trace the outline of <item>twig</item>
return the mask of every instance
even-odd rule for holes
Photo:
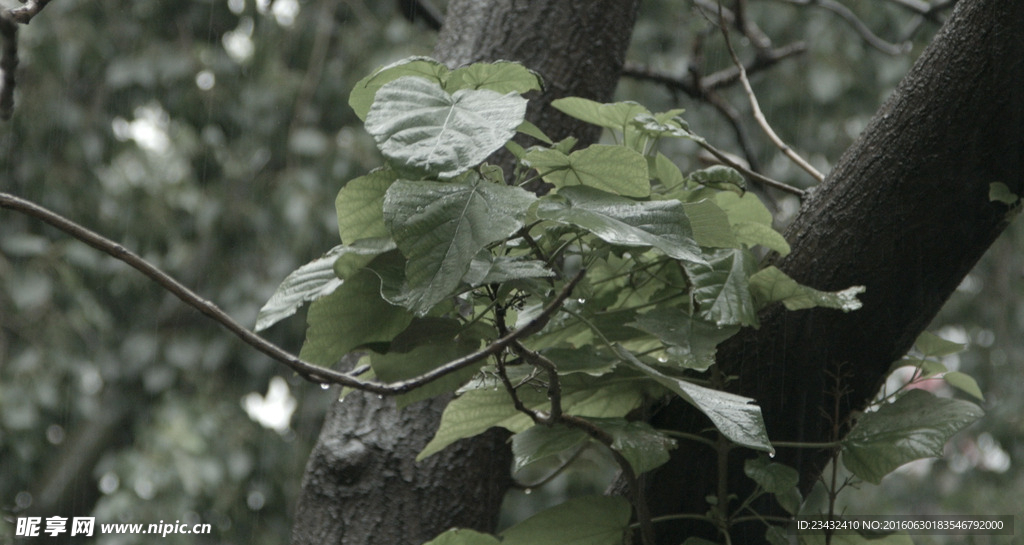
[[[705,92],[709,90],[718,90],[734,83],[738,80],[739,73],[735,67],[727,68],[700,78],[696,83],[690,78],[676,76],[658,71],[642,64],[631,62],[626,62],[623,68],[622,74],[627,77],[643,81],[649,81],[663,85],[671,90],[681,91],[692,98],[702,99]],[[779,62],[793,56],[803,54],[807,49],[806,43],[799,41],[766,51],[760,54],[745,68],[748,74],[756,73],[772,67]]]
[[[549,413],[552,420],[556,421],[562,417],[561,388],[556,366],[553,362],[539,353],[528,349],[522,345],[518,340],[511,344],[513,350],[528,363],[545,371],[548,379],[548,396],[550,403],[550,409]]]
[[[546,373],[548,382],[549,412],[528,408],[517,393],[517,385],[513,385],[508,376],[505,364],[502,358],[497,358],[497,373],[516,410],[530,417],[535,424],[550,426],[560,424],[583,431],[589,436],[605,446],[620,467],[630,493],[630,497],[641,531],[641,542],[645,545],[654,545],[654,534],[650,514],[636,474],[628,460],[613,447],[615,441],[613,436],[593,423],[583,418],[563,413],[561,399],[562,394],[556,364],[537,352],[528,349],[516,340],[512,342],[511,347],[522,359]],[[496,325],[500,333],[506,330],[503,307],[499,305],[496,312]]]
[[[766,134],[772,141],[788,158],[813,177],[820,183],[825,177],[784,142],[773,130],[762,112],[755,94],[751,86],[744,67],[732,45],[727,27],[721,23],[721,28],[724,40],[731,57],[739,72],[739,77],[751,106],[755,118]]]
[[[891,56],[903,55],[911,50],[912,44],[908,42],[893,44],[875,35],[867,25],[862,21],[847,7],[833,0],[784,0],[785,2],[797,5],[810,5],[820,7],[835,14],[845,21],[861,38],[865,43],[881,52]]]
[[[581,270],[542,310],[537,317],[524,326],[512,331],[475,352],[454,360],[415,378],[388,384],[363,380],[349,374],[318,366],[303,360],[249,330],[232,318],[211,301],[204,299],[163,271],[121,245],[87,228],[32,202],[10,194],[0,192],[0,208],[7,208],[40,220],[97,249],[131,266],[187,304],[219,323],[244,342],[277,361],[281,362],[306,379],[318,383],[337,384],[381,395],[402,394],[485,359],[502,351],[512,343],[543,328],[551,317],[561,306],[584,275],[585,270]]]
[[[722,15],[727,23],[734,26],[749,39],[752,44],[759,50],[767,50],[771,45],[771,39],[760,28],[746,17],[745,2],[738,2],[736,11],[734,11],[722,6]],[[718,2],[715,0],[694,0],[694,5],[701,9],[713,12],[718,9]]]
[[[753,61],[744,68],[748,76],[772,67],[780,61],[805,53],[807,49],[806,43],[802,41],[798,41],[769,50],[759,50]],[[734,67],[729,67],[702,78],[701,83],[702,87],[706,89],[717,90],[735,83],[739,78],[739,71]]]

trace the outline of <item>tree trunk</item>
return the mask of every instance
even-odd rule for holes
[[[292,533],[292,544],[420,544],[453,526],[493,531],[503,495],[509,484],[510,455],[504,434],[492,432],[459,443],[418,464],[412,460],[432,436],[447,398],[418,403],[398,412],[391,400],[354,393],[332,407],[307,466]],[[454,0],[450,5],[435,53],[438,59],[454,66],[478,61],[515,60],[540,73],[546,84],[543,95],[531,98],[528,118],[553,138],[576,134],[585,145],[600,135],[593,127],[584,127],[549,107],[550,101],[563,96],[581,96],[600,101],[610,100],[617,83],[639,0],[493,0]]]
[[[796,312],[773,308],[764,313],[760,330],[745,330],[719,348],[719,362],[727,375],[739,376],[732,389],[759,401],[772,440],[815,442],[832,440],[833,374],[842,377],[839,423],[876,394],[892,362],[901,357],[1007,223],[1007,206],[989,200],[989,184],[1001,181],[1017,194],[1024,194],[1024,3],[1017,0],[981,0],[959,3],[949,21],[820,188],[815,191],[786,235],[793,252],[776,264],[799,282],[828,291],[864,284],[863,309],[849,313],[820,309]],[[652,483],[650,503],[656,514],[706,511],[705,495],[713,493],[714,457],[705,448],[683,446]],[[804,492],[812,486],[828,459],[826,452],[781,448],[777,460],[798,468]],[[657,417],[659,425],[699,431],[707,425],[683,406],[674,406]],[[752,483],[742,475],[742,460],[753,456],[749,451],[734,451],[730,459],[731,490],[744,498]],[[695,531],[708,535],[707,528],[660,524],[660,543],[678,543]],[[764,540],[763,526],[752,530],[735,543],[758,543]]]

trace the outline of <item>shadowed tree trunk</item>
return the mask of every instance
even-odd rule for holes
[[[505,435],[495,431],[458,443],[418,464],[412,460],[432,436],[448,398],[429,400],[397,411],[392,400],[354,393],[332,406],[307,466],[292,533],[292,544],[318,544],[387,545],[424,543],[454,525],[488,531],[494,528],[503,496],[509,485],[510,456]],[[553,138],[576,134],[584,145],[600,136],[594,127],[586,127],[548,107],[551,100],[564,96],[581,96],[600,101],[610,100],[617,83],[633,26],[638,0],[496,0],[453,0],[434,55],[451,66],[483,61],[516,60],[539,73],[546,83],[544,94],[532,98],[527,117]]]
[[[824,309],[790,312],[774,307],[764,313],[760,330],[745,330],[721,346],[718,359],[726,374],[739,376],[731,390],[758,399],[772,440],[815,442],[830,440],[833,384],[830,374],[840,374],[845,393],[840,400],[840,422],[877,392],[891,364],[905,353],[964,277],[1007,224],[1007,206],[989,201],[989,184],[1001,181],[1017,194],[1024,194],[1024,3],[1017,0],[980,0],[960,3],[949,21],[823,184],[806,203],[786,235],[793,252],[775,264],[801,283],[829,291],[864,284],[863,308],[848,314]],[[671,463],[652,480],[650,504],[656,513],[706,512],[705,494],[713,493],[715,459],[707,448],[678,448]],[[825,452],[781,448],[777,460],[798,468],[805,493],[813,485],[828,459]],[[674,406],[657,417],[659,425],[699,431],[707,425],[684,407]],[[742,461],[753,454],[739,449],[731,455],[732,490],[744,498],[752,483],[743,476]],[[708,528],[660,524],[660,543],[679,543],[694,530],[714,538]],[[757,543],[765,539],[762,525],[733,543]]]

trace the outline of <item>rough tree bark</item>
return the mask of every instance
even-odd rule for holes
[[[413,459],[434,433],[447,399],[431,400],[397,411],[392,400],[354,393],[333,405],[308,462],[293,526],[292,544],[303,544],[413,544],[425,542],[451,526],[493,531],[504,492],[509,486],[510,455],[503,434],[493,432],[459,443],[417,465]],[[584,145],[598,137],[598,130],[580,125],[547,106],[551,100],[564,96],[579,96],[607,102],[614,92],[635,18],[638,0],[453,0],[434,55],[451,66],[481,61],[516,60],[539,73],[546,83],[545,92],[532,98],[527,117],[553,138],[576,134]]]
[[[1017,194],[1024,194],[1024,3],[1017,0],[981,0],[959,3],[949,21],[874,118],[857,142],[845,153],[823,185],[808,200],[786,235],[794,251],[775,264],[800,282],[822,289],[841,289],[853,285],[866,285],[862,309],[847,314],[825,310],[787,312],[775,307],[763,314],[761,329],[744,331],[720,347],[719,361],[727,374],[739,376],[732,389],[760,402],[772,440],[829,441],[832,421],[821,410],[832,405],[830,372],[844,376],[840,422],[877,392],[892,362],[902,356],[1007,223],[1007,206],[989,201],[989,183],[1004,182]],[[713,492],[714,457],[705,448],[678,449],[671,463],[652,480],[650,504],[656,513],[706,512],[705,495]],[[809,490],[827,462],[827,452],[781,448],[777,459],[800,470],[802,489]],[[658,424],[693,430],[707,426],[683,407],[674,407],[658,416]],[[694,532],[706,533],[708,529],[681,524],[659,526],[659,543],[678,543]],[[750,488],[740,466],[749,453],[735,450],[730,458],[733,492]],[[759,543],[765,538],[762,526],[732,542]]]

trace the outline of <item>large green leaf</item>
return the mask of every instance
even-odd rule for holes
[[[543,355],[554,363],[560,375],[565,375],[575,373],[585,373],[592,376],[600,376],[611,372],[618,362],[617,358],[598,352],[591,343],[574,348],[557,347],[547,349],[542,351]]]
[[[454,92],[460,89],[485,89],[504,94],[509,93],[521,94],[534,90],[541,90],[541,80],[537,74],[519,63],[506,61],[499,61],[491,63],[477,63],[456,69],[449,74],[445,87],[447,91]]]
[[[752,479],[766,491],[772,494],[783,494],[799,484],[799,473],[792,467],[771,461],[762,454],[755,458],[746,460],[744,464],[744,473]]]
[[[578,97],[568,97],[553,100],[551,106],[572,117],[599,126],[624,131],[631,123],[637,115],[650,112],[643,106],[635,102],[629,101],[605,104]]]
[[[522,432],[532,426],[532,422],[528,416],[516,410],[509,395],[504,388],[481,388],[467,391],[450,402],[445,409],[438,429],[433,438],[417,456],[417,460],[424,459],[460,439],[475,436],[492,427],[502,427],[514,433]],[[533,389],[525,388],[520,393],[521,400],[528,406],[534,406],[546,402],[545,395]]]
[[[321,366],[331,366],[351,350],[368,343],[379,342],[389,342],[409,325],[413,317],[403,308],[391,305],[381,298],[379,290],[380,282],[377,276],[366,269],[349,278],[331,294],[316,301],[310,306],[307,317],[308,327],[305,341],[300,353],[302,359]]]
[[[338,255],[345,251],[344,246],[337,246],[323,256],[304,265],[289,274],[282,282],[268,301],[259,311],[254,331],[262,331],[283,319],[294,314],[304,303],[318,299],[331,293],[343,283],[334,273],[333,265]]]
[[[449,183],[398,180],[388,189],[384,204],[385,222],[399,248],[408,260],[406,275],[409,290],[404,306],[423,316],[437,303],[456,289],[477,253],[487,245],[510,236],[523,226],[522,218],[536,197],[522,189],[475,180]]]
[[[919,335],[915,341],[914,347],[921,353],[924,358],[937,358],[961,352],[965,349],[966,345],[962,343],[958,343],[944,339],[928,331],[924,331]]]
[[[820,291],[798,283],[776,267],[771,265],[749,277],[750,286],[758,302],[758,309],[769,303],[781,301],[788,310],[797,310],[818,307],[838,309],[847,312],[861,308],[861,303],[856,296],[866,290],[863,286],[854,286],[841,291],[831,292]]]
[[[619,349],[620,355],[638,369],[678,395],[706,415],[720,432],[733,442],[743,446],[772,453],[775,451],[768,438],[760,407],[753,403],[753,399],[700,386],[679,378],[668,376],[642,362],[627,350]]]
[[[709,199],[705,199],[692,203],[684,203],[684,207],[692,228],[695,241],[702,247],[735,248],[739,247],[739,243],[727,216],[725,212]]]
[[[717,345],[739,331],[739,326],[719,326],[692,316],[678,308],[663,308],[653,310],[638,316],[634,322],[626,324],[653,335],[669,347],[668,354],[677,359],[680,367],[704,371],[714,363]]]
[[[974,378],[962,372],[949,372],[943,375],[943,379],[952,386],[972,396],[980,401],[984,401],[984,396]]]
[[[775,251],[784,256],[790,252],[790,247],[784,237],[772,228],[773,216],[756,195],[750,192],[740,195],[730,192],[718,192],[714,198],[716,203],[727,215],[736,237],[739,241],[749,246],[760,245]]]
[[[389,235],[384,222],[382,208],[386,191],[397,178],[397,174],[393,170],[378,169],[368,174],[350,181],[338,193],[335,203],[340,237],[343,242],[348,243],[365,238],[385,237]]]
[[[547,458],[567,454],[571,455],[575,450],[588,441],[589,437],[583,430],[562,425],[545,426],[537,425],[512,436],[513,472],[517,472],[531,463]]]
[[[687,266],[693,285],[693,297],[698,306],[700,317],[719,326],[740,325],[758,326],[757,310],[750,290],[749,277],[753,274],[755,265],[753,257],[743,250],[718,250],[710,257],[708,265],[694,264]]]
[[[660,181],[663,186],[668,189],[674,188],[679,185],[685,180],[679,167],[666,156],[659,152],[655,156],[648,159],[648,166],[651,177]]]
[[[650,195],[650,186],[647,161],[643,155],[631,149],[620,146],[593,145],[581,150],[576,151],[568,155],[558,150],[537,148],[528,152],[523,160],[539,172],[544,180],[558,188],[579,185],[593,187],[610,193],[633,197],[645,197]]]
[[[333,269],[338,278],[346,279],[371,262],[379,255],[395,250],[397,246],[390,237],[381,237],[377,238],[363,238],[343,247],[344,251],[340,253],[334,263]]]
[[[983,415],[983,411],[972,403],[962,400],[939,398],[922,390],[915,389],[908,392],[894,402],[882,405],[879,410],[863,415],[843,441],[843,464],[853,473],[864,480],[877,484],[889,473],[905,463],[921,458],[941,456],[943,447],[950,437]]]
[[[377,378],[390,383],[414,378],[437,368],[444,364],[474,351],[480,347],[480,338],[465,330],[459,321],[448,318],[421,318],[413,321],[407,329],[393,339],[388,354],[370,354],[370,364]],[[396,398],[399,409],[415,402],[456,390],[476,374],[483,362],[477,365],[472,365],[438,379]]]
[[[478,165],[512,138],[525,117],[526,100],[513,93],[505,95],[493,91],[464,89],[449,94],[438,84],[419,77],[403,77],[381,86],[366,119],[365,128],[375,139],[382,153],[397,167],[417,169],[442,178],[452,178]]]
[[[449,71],[447,67],[435,60],[425,57],[412,57],[401,60],[379,69],[357,82],[350,94],[349,104],[361,120],[365,120],[373,102],[377,91],[384,85],[401,77],[408,76],[414,76],[424,78],[442,85],[447,79]]]
[[[656,468],[669,461],[669,451],[677,446],[676,441],[667,437],[654,429],[645,422],[634,422],[628,421],[623,418],[614,419],[587,419],[613,437],[612,448],[619,452],[630,464],[636,474],[640,474]]]
[[[621,545],[625,534],[628,529],[631,515],[631,507],[626,499],[616,496],[586,496],[576,498],[541,512],[513,526],[501,533],[502,545]]]
[[[633,247],[654,247],[673,258],[698,263],[703,263],[699,248],[695,242],[682,204],[677,201],[662,201],[638,202],[584,186],[561,188],[556,196],[544,197],[537,210],[537,217],[585,229],[610,244]]]
[[[506,389],[484,384],[480,388],[468,390],[448,404],[443,414],[439,428],[430,442],[416,458],[423,459],[460,439],[477,435],[492,427],[501,427],[518,434],[534,425],[529,417],[515,409]],[[594,378],[579,374],[562,377],[562,407],[567,414],[597,418],[613,418],[622,417],[638,407],[644,398],[645,386],[637,377],[625,377],[595,382]],[[518,390],[519,397],[527,408],[548,410],[550,403],[544,390],[526,387]]]
[[[474,258],[467,273],[464,278],[465,282],[472,286],[476,286],[493,283],[501,283],[519,279],[534,278],[544,278],[556,276],[544,261],[513,258],[509,256],[495,256],[487,251],[482,251]]]

